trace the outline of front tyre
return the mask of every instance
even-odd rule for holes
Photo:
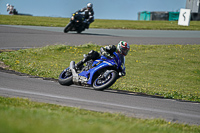
[[[96,78],[93,83],[93,88],[96,90],[103,91],[103,90],[108,88],[113,85],[118,78],[118,73],[117,72],[113,70],[113,71],[110,72],[106,77],[102,77],[101,75]]]
[[[61,85],[65,85],[68,86],[73,84],[73,79],[72,81],[73,76],[72,78],[72,73],[70,69],[68,68],[66,69],[60,73],[58,80],[58,81]]]
[[[71,30],[71,27],[72,23],[70,22],[64,29],[64,33],[66,33]]]

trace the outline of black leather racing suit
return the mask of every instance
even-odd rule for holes
[[[77,68],[81,67],[84,63],[90,60],[94,60],[93,61],[98,59],[102,56],[100,55],[108,56],[109,54],[112,55],[114,54],[112,53],[116,51],[116,46],[114,45],[110,45],[108,46],[102,47],[100,48],[101,54],[100,54],[96,51],[92,50],[79,62],[76,64]]]
[[[123,72],[121,72],[121,76],[125,76],[126,75],[125,68],[125,60],[124,55],[120,54],[121,53],[116,52],[117,49],[115,45],[108,45],[110,46],[101,47],[100,49],[100,53],[102,54],[100,54],[96,51],[92,50],[79,62],[76,64],[76,69],[80,69],[82,68],[84,63],[90,60],[93,60],[94,61],[100,58],[102,56],[100,55],[109,56],[113,56],[114,51],[115,52],[117,53],[119,57],[122,62],[123,67],[122,69],[124,70],[120,70]]]
[[[94,23],[94,13],[93,9],[88,10],[88,8],[84,7],[86,8],[84,8],[78,11],[81,12],[85,12],[85,19],[87,23],[86,28],[89,28],[89,26],[93,21]]]

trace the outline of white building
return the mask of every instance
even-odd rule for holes
[[[192,13],[200,13],[200,0],[187,0],[186,3],[186,9],[191,9],[192,11]]]

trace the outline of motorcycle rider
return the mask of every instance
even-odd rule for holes
[[[7,13],[9,10],[9,14],[12,14],[17,15],[18,13],[14,7],[14,6],[9,4],[9,3],[6,4],[7,8]]]
[[[7,13],[9,10],[9,14],[13,14],[13,12],[14,6],[9,4],[10,3],[6,4],[7,8]]]
[[[88,6],[78,11],[79,12],[85,12],[85,16],[86,24],[85,28],[87,28],[88,29],[90,24],[93,22],[94,22],[94,17],[93,4],[92,3],[88,3],[87,5]]]
[[[107,57],[112,56],[113,56],[114,51],[115,52],[120,54],[118,54],[119,56],[119,58],[123,61],[121,62],[125,62],[125,60],[124,56],[126,56],[127,55],[129,50],[130,50],[130,47],[128,43],[124,41],[120,41],[117,46],[113,45],[111,45],[103,47],[100,48],[100,54],[96,51],[92,50],[79,62],[76,64],[76,70],[81,69],[82,69],[84,63],[90,60],[94,61],[100,58],[102,54],[103,55]],[[122,74],[122,76],[125,76],[125,71]],[[124,65],[124,70],[125,70],[125,66]]]
[[[6,5],[7,9],[7,13],[10,9],[10,4],[8,3]]]

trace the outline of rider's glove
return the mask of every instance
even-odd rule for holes
[[[109,57],[109,54],[106,52],[104,51],[100,53],[102,54],[102,55],[106,57]]]
[[[119,72],[119,76],[125,76],[126,74],[125,70],[124,72]]]
[[[122,76],[125,76],[126,74],[125,70],[123,73],[122,71]]]

